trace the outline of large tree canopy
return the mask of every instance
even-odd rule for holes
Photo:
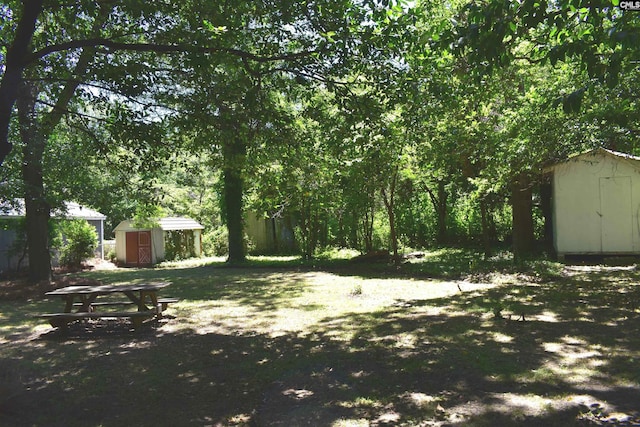
[[[496,68],[521,59],[533,64],[549,63],[554,66],[560,62],[568,62],[586,71],[586,77],[581,86],[562,99],[566,112],[579,110],[584,92],[595,83],[614,87],[625,73],[637,72],[640,55],[640,12],[621,9],[619,0],[607,1],[575,0],[549,1],[537,0],[513,1],[490,0],[470,2],[463,7],[443,40],[456,52],[464,56],[468,61],[470,71],[480,75],[490,73]]]
[[[13,1],[0,8],[2,50],[0,56],[3,65],[0,92],[0,164],[12,148],[8,136],[8,128],[25,69],[42,68],[54,73],[53,66],[72,69],[79,53],[89,48],[93,53],[93,63],[99,65],[93,75],[94,83],[106,74],[100,68],[115,65],[125,67],[128,75],[119,86],[131,95],[139,95],[142,89],[154,89],[155,77],[159,74],[162,55],[179,55],[183,60],[190,57],[192,66],[208,67],[235,60],[254,76],[273,71],[291,72],[303,78],[325,79],[328,71],[335,72],[338,66],[357,56],[357,51],[368,44],[363,38],[367,33],[361,28],[364,22],[371,23],[380,16],[379,7],[373,2],[365,6],[349,1],[316,1],[308,4],[294,1],[281,2],[277,5],[264,1],[208,2],[204,1],[172,2],[79,2],[75,3],[35,0],[26,0],[22,2]],[[174,68],[165,70],[179,80],[184,69]],[[105,79],[107,86],[119,84]],[[89,83],[92,79],[83,79],[81,83]]]
[[[32,279],[44,279],[48,272],[48,250],[45,230],[51,204],[44,185],[43,159],[56,128],[63,118],[70,124],[77,117],[102,121],[111,144],[98,144],[99,151],[108,152],[119,146],[148,159],[141,165],[152,171],[157,159],[169,156],[173,150],[155,130],[169,118],[181,117],[178,121],[196,123],[196,128],[217,130],[213,140],[199,142],[199,149],[211,144],[222,153],[225,215],[229,229],[230,259],[241,261],[244,257],[242,241],[243,170],[245,153],[260,130],[269,127],[264,93],[274,89],[287,91],[286,86],[316,84],[345,87],[345,77],[389,62],[392,56],[379,42],[385,40],[383,26],[393,25],[403,8],[378,2],[330,1],[319,0],[311,3],[255,1],[211,2],[202,1],[172,2],[86,2],[69,3],[33,1],[11,2],[0,8],[3,69],[0,94],[0,165],[14,146],[9,135],[15,105],[19,110],[21,143],[24,148],[23,173]],[[200,111],[186,111],[192,105],[199,105]],[[84,122],[81,127],[89,134],[93,132]]]
[[[432,238],[442,243],[457,235],[472,239],[481,236],[488,254],[494,242],[512,232],[515,247],[529,248],[534,236],[532,194],[540,183],[539,169],[544,162],[599,145],[633,152],[637,131],[638,14],[620,9],[617,3],[585,2],[579,0],[506,2],[497,0],[437,3],[425,1],[348,0],[222,1],[189,0],[181,2],[12,0],[0,6],[0,161],[4,195],[26,199],[30,258],[34,272],[48,276],[46,228],[49,212],[64,199],[79,198],[107,206],[106,210],[122,216],[145,210],[135,205],[145,199],[174,211],[199,211],[161,200],[167,189],[185,182],[217,192],[200,212],[221,217],[204,222],[227,225],[229,262],[245,259],[244,222],[247,206],[273,219],[287,210],[305,256],[312,257],[319,247],[336,243],[367,251],[386,246],[396,254],[402,244],[425,245]],[[185,179],[205,167],[206,180]],[[109,189],[101,197],[87,194],[94,188]]]

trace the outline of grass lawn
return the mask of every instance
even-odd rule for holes
[[[502,258],[476,263],[473,253],[441,251],[399,268],[376,264],[352,264],[346,261],[321,261],[314,265],[294,259],[257,259],[243,267],[226,267],[220,262],[180,263],[152,269],[110,269],[71,274],[61,277],[58,285],[98,280],[107,283],[164,280],[173,283],[161,293],[181,300],[168,308],[167,317],[133,332],[126,321],[96,321],[75,324],[64,334],[31,315],[62,310],[62,301],[43,298],[44,288],[11,294],[12,282],[3,282],[0,303],[0,426],[300,426],[499,426],[545,426],[640,425],[640,274],[634,266],[563,266],[545,261],[515,268]]]

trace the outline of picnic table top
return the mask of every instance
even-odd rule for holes
[[[125,284],[84,285],[86,286],[69,286],[62,288],[56,289],[45,294],[51,296],[57,296],[84,294],[95,294],[104,293],[104,294],[120,292],[149,291],[153,291],[161,289],[170,285],[170,282],[151,282],[147,283]]]

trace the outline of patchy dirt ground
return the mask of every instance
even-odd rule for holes
[[[26,301],[43,297],[46,292],[59,288],[67,286],[91,284],[98,284],[102,282],[93,279],[76,276],[59,275],[50,283],[46,283],[30,284],[26,278],[16,278],[9,280],[4,280],[0,281],[0,301]]]
[[[58,268],[54,270],[53,281],[49,283],[30,284],[26,277],[26,273],[19,275],[14,275],[8,278],[0,279],[0,301],[25,301],[36,298],[42,298],[45,293],[51,290],[67,286],[101,284],[98,280],[72,274],[83,271],[102,270],[115,270],[119,267],[108,261],[99,259],[93,259],[86,262],[81,268],[73,270]]]
[[[178,306],[172,315],[134,334],[126,322],[91,322],[73,325],[66,335],[44,327],[4,338],[0,379],[0,426],[112,426],[129,425],[224,426],[228,425],[271,426],[640,426],[640,322],[638,274],[634,267],[567,267],[559,279],[549,283],[529,283],[517,277],[493,278],[501,284],[443,283],[451,293],[434,282],[368,280],[327,274],[295,274],[286,291],[297,285],[302,296],[317,291],[318,306],[329,302],[324,285],[336,290],[334,299],[349,298],[361,304],[382,299],[374,290],[380,286],[406,286],[394,301],[381,303],[374,310],[334,311],[301,331],[280,329],[276,335],[255,325],[281,323],[280,312],[296,316],[313,315],[314,305],[299,306],[291,293],[277,294],[288,272],[263,270],[258,275],[269,280],[252,282],[255,272],[241,269],[219,272],[185,271],[180,278],[185,290],[194,272],[205,277],[195,284],[212,288],[199,290],[207,304]],[[0,301],[22,304],[41,296],[45,289],[2,286]],[[222,302],[251,308],[230,325],[232,313]],[[53,286],[86,283],[89,279],[70,274]],[[433,286],[433,299],[413,291],[414,287]],[[358,284],[361,294],[352,292]]]

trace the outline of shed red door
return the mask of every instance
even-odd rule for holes
[[[138,231],[134,232],[126,232],[126,264],[131,265],[140,266],[151,265],[151,236],[150,231]]]

